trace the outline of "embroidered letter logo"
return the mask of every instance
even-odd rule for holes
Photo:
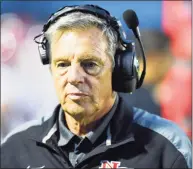
[[[110,162],[106,160],[107,161],[101,161],[101,166],[99,167],[100,169],[111,168],[128,168],[126,167],[120,167],[121,162],[117,161],[110,161]]]

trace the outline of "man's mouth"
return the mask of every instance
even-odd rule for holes
[[[88,96],[87,94],[83,93],[68,93],[67,96],[69,98],[72,100],[77,100],[82,98]]]

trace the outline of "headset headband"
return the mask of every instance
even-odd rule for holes
[[[105,20],[107,21],[107,24],[111,25],[116,31],[119,27],[118,22],[117,24],[116,18],[111,16],[109,12],[95,5],[89,5],[79,6],[75,5],[77,6],[69,6],[61,8],[60,10],[55,13],[51,15],[47,23],[48,24],[45,24],[43,28],[43,32],[47,31],[47,30],[51,24],[55,22],[59,17],[64,16],[70,13],[77,12],[88,13]]]
[[[108,26],[111,26],[117,33],[118,37],[118,41],[125,47],[127,47],[128,42],[127,42],[121,38],[122,35],[121,31],[122,33],[121,27],[118,23],[117,19],[114,17],[110,15],[110,13],[106,10],[96,5],[83,5],[81,6],[76,5],[72,6],[66,6],[60,9],[55,13],[51,14],[48,21],[43,27],[42,33],[38,35],[34,38],[34,41],[39,44],[42,44],[42,40],[41,42],[36,39],[40,37],[48,30],[51,24],[55,23],[59,18],[66,15],[70,13],[79,12],[90,14],[97,17],[98,18],[100,18],[106,21]]]

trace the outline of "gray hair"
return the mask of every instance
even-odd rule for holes
[[[108,41],[108,45],[107,54],[111,57],[113,65],[113,69],[115,65],[114,58],[115,53],[118,47],[119,42],[118,41],[118,35],[116,31],[110,26],[108,26],[106,21],[90,14],[87,14],[79,12],[75,12],[62,17],[58,19],[55,23],[51,25],[45,33],[45,36],[48,40],[50,44],[51,42],[51,38],[54,33],[58,30],[65,29],[84,29],[88,28],[92,26],[96,26],[97,28],[101,29],[102,33],[106,36]]]

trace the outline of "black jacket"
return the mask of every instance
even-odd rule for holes
[[[76,168],[191,168],[192,166],[191,144],[189,140],[182,130],[177,127],[174,123],[149,113],[140,109],[127,107],[129,106],[126,99],[120,96],[119,102],[115,113],[109,125],[111,130],[111,144],[106,144],[106,131],[99,138],[97,142],[97,147],[90,151],[81,162],[77,164]],[[54,128],[57,124],[58,118],[58,114],[60,106],[57,106],[53,113],[52,117],[47,120],[42,119],[39,123],[37,123],[32,126],[31,122],[11,134],[1,146],[1,168],[39,168],[37,167],[46,168],[73,168],[68,159],[68,155],[57,146],[58,132]]]

